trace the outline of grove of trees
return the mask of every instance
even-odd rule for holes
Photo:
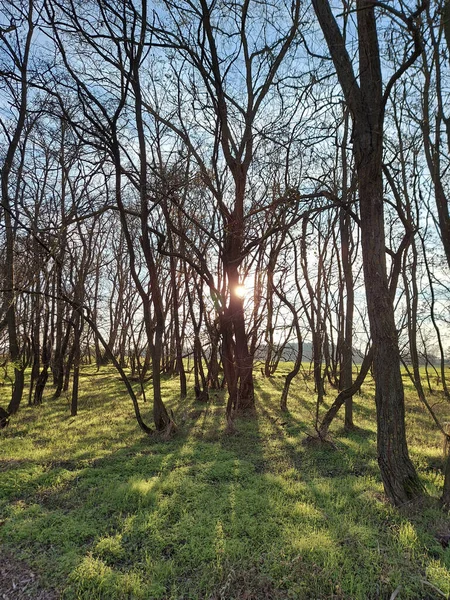
[[[0,219],[0,355],[12,398],[0,413],[0,421],[17,412],[22,402],[39,405],[47,388],[56,397],[70,392],[72,416],[77,414],[79,370],[83,363],[114,364],[126,384],[142,431],[153,431],[143,420],[133,381],[142,387],[151,380],[154,428],[167,433],[177,428],[160,389],[163,375],[178,377],[181,397],[187,396],[187,370],[192,371],[197,399],[206,402],[211,389],[226,388],[228,427],[239,410],[251,413],[255,406],[254,374],[272,377],[281,361],[293,361],[280,400],[280,410],[288,408],[290,382],[309,366],[317,399],[315,434],[324,440],[337,410],[345,404],[345,427],[353,429],[353,398],[370,370],[375,380],[379,465],[386,495],[397,506],[425,494],[407,448],[402,365],[442,434],[447,435],[428,399],[438,382],[450,402],[447,380],[450,274],[449,160],[450,156],[450,2],[443,0],[421,2],[357,0],[353,2],[242,0],[0,0],[0,139],[1,196]],[[450,503],[450,471],[444,487],[443,502]],[[334,397],[328,412],[322,408],[325,393]]]

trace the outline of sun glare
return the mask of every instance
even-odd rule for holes
[[[241,285],[236,286],[235,289],[235,293],[239,298],[244,299],[246,295],[246,290],[247,292],[245,285],[239,284]]]

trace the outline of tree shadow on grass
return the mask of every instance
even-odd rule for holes
[[[259,391],[256,415],[236,419],[237,434],[226,436],[222,399],[207,406],[192,402],[179,406],[179,433],[170,442],[138,435],[129,423],[107,439],[111,446],[104,456],[95,458],[90,447],[98,443],[93,432],[86,435],[80,430],[72,448],[74,455],[34,464],[24,485],[11,492],[5,524],[0,531],[4,543],[31,560],[55,584],[64,589],[64,597],[82,599],[207,599],[361,598],[387,598],[401,584],[403,598],[425,598],[419,579],[424,576],[422,542],[416,542],[414,521],[394,511],[383,501],[376,467],[373,440],[355,434],[340,442],[340,450],[320,449],[306,450],[289,427],[290,415],[279,415],[270,393]],[[436,558],[441,560],[443,550],[435,547]],[[295,426],[306,428],[299,415]],[[187,408],[186,418],[181,419],[181,408]]]
[[[435,535],[441,518],[434,499],[427,500],[420,508],[406,507],[400,511],[393,509],[384,497],[378,471],[374,436],[359,432],[350,433],[340,440],[337,450],[329,447],[305,448],[293,443],[280,422],[272,417],[267,420],[277,432],[280,448],[290,459],[291,470],[286,470],[284,480],[279,480],[282,487],[292,478],[304,482],[304,489],[300,496],[300,508],[318,519],[313,534],[308,537],[308,527],[312,524],[307,522],[299,536],[301,553],[314,555],[314,564],[326,565],[326,572],[332,574],[329,579],[336,586],[334,591],[329,587],[331,597],[368,598],[390,598],[394,590],[401,585],[402,597],[419,598],[437,598],[440,594],[431,590],[427,577],[433,578],[435,564],[440,564],[442,580],[436,579],[446,594],[450,592],[448,571],[450,561],[438,543]],[[317,593],[322,593],[328,584],[319,578]],[[267,410],[268,397],[264,398],[259,410],[263,413]],[[292,579],[296,579],[298,574],[293,564]],[[293,521],[290,528],[300,527]],[[422,553],[421,559],[413,560]]]
[[[2,531],[4,540],[45,572],[50,562],[53,567],[53,583],[61,584],[68,577],[65,596],[80,598],[116,598],[221,597],[238,589],[252,587],[258,590],[253,597],[282,597],[267,578],[250,583],[248,576],[252,571],[238,565],[246,563],[252,539],[252,522],[246,536],[242,530],[243,516],[252,508],[241,504],[241,492],[255,472],[248,458],[242,458],[243,436],[224,437],[224,408],[220,403],[208,406],[192,404],[175,439],[163,443],[156,438],[142,438],[101,458],[93,459],[90,450],[83,453],[77,448],[75,457],[45,462],[35,461],[36,472],[30,472],[27,482],[10,494],[7,521]],[[84,448],[97,440],[85,435],[79,445]],[[253,456],[261,446],[254,436]],[[23,460],[29,468],[33,466],[29,458]],[[268,505],[259,493],[258,502]]]

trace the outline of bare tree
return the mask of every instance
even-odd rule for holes
[[[413,35],[415,46],[413,52],[392,76],[384,90],[374,4],[367,0],[357,0],[357,21],[359,64],[359,77],[357,77],[341,31],[327,0],[314,0],[313,5],[353,120],[353,149],[357,174],[361,220],[361,238],[367,303],[371,334],[374,346],[373,368],[375,377],[378,436],[378,460],[386,493],[393,504],[400,505],[422,494],[423,489],[408,453],[406,438],[404,414],[404,393],[400,370],[400,361],[392,298],[389,292],[386,263],[384,226],[382,157],[383,145],[383,125],[385,108],[392,86],[421,53],[421,42],[414,20],[421,11],[403,19]]]
[[[242,282],[242,263],[250,248],[245,244],[251,211],[247,198],[249,173],[255,156],[255,130],[262,110],[276,82],[281,66],[294,44],[300,17],[300,2],[295,1],[289,11],[284,5],[273,9],[272,21],[260,21],[252,15],[252,1],[215,3],[167,0],[163,3],[166,11],[160,20],[156,17],[153,29],[155,37],[164,47],[176,51],[181,59],[174,62],[174,69],[179,64],[179,71],[174,74],[174,82],[179,91],[174,94],[189,94],[192,98],[192,108],[202,111],[202,119],[208,118],[207,131],[213,133],[208,142],[211,148],[211,156],[207,160],[196,142],[197,134],[191,134],[191,126],[186,123],[180,106],[175,108],[176,121],[162,111],[158,102],[145,101],[146,108],[153,116],[179,136],[197,162],[203,179],[218,207],[221,218],[221,246],[219,250],[224,279],[219,317],[222,342],[222,361],[229,394],[227,413],[230,418],[234,409],[245,409],[254,407],[253,363],[244,313],[244,301],[239,292]],[[232,189],[228,190],[223,183],[223,170],[231,175]],[[219,24],[221,16],[226,19],[229,33],[225,33]],[[186,66],[188,65],[192,84],[187,90]],[[283,28],[279,26],[283,19],[289,24]],[[232,87],[237,84],[235,94]]]
[[[9,126],[2,120],[6,151],[1,166],[1,203],[6,235],[6,264],[4,286],[6,290],[4,300],[9,340],[9,355],[14,368],[14,380],[12,397],[7,410],[11,415],[18,410],[22,398],[24,383],[24,368],[21,362],[21,351],[16,317],[15,266],[15,207],[12,199],[19,184],[11,179],[14,160],[26,125],[29,96],[29,77],[31,46],[35,28],[36,8],[33,0],[16,2],[14,6],[8,1],[1,2],[1,10],[10,23],[9,27],[0,28],[0,41],[4,63],[0,69],[0,74],[10,93],[13,112]]]
[[[81,19],[78,6],[73,3],[55,0],[47,3],[47,15],[66,70],[77,92],[85,120],[78,120],[67,113],[60,96],[64,116],[70,120],[72,126],[84,140],[90,138],[93,145],[105,149],[113,165],[115,202],[128,249],[131,276],[142,302],[144,319],[153,369],[153,415],[156,427],[160,432],[174,426],[162,400],[161,387],[161,358],[164,327],[164,311],[154,246],[155,230],[149,229],[152,201],[143,109],[140,70],[147,45],[147,4],[143,1],[140,14],[131,3],[125,7],[122,13],[117,11],[114,2],[92,2],[82,10],[90,9],[92,20]],[[91,84],[95,68],[79,72],[77,62],[72,63],[66,42],[66,36],[81,45],[85,44],[103,62],[105,70],[100,79],[106,94],[113,90],[107,100],[92,91]],[[130,211],[139,223],[139,245],[137,249],[129,223],[130,212],[126,207],[123,189],[123,176],[124,172],[137,197],[137,210]],[[132,156],[121,143],[121,120],[126,112],[133,123],[137,137],[136,153]],[[138,252],[142,253],[151,293],[150,297],[139,272]],[[102,19],[106,34],[101,38],[92,34],[92,28],[97,18]],[[128,160],[129,169],[124,166],[124,155]]]

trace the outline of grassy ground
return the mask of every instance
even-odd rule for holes
[[[436,506],[442,485],[442,440],[409,389],[407,411],[411,455],[432,498],[419,505],[396,510],[385,501],[377,467],[373,385],[369,383],[356,401],[355,419],[361,430],[345,435],[339,419],[332,428],[336,448],[305,447],[301,442],[313,422],[314,398],[301,380],[293,386],[287,415],[279,412],[278,405],[283,379],[281,373],[271,380],[257,379],[257,415],[237,419],[237,434],[225,434],[224,395],[215,395],[208,406],[196,404],[193,398],[179,402],[176,381],[165,381],[165,395],[176,416],[180,431],[169,442],[145,437],[136,426],[129,401],[113,369],[97,373],[90,369],[83,372],[79,417],[70,418],[67,398],[55,401],[48,397],[42,407],[25,406],[0,435],[0,546],[3,556],[29,566],[39,577],[40,585],[66,599],[247,599],[363,599],[380,598],[417,599],[450,597],[450,550],[442,546],[450,530],[449,516]],[[446,419],[450,413],[450,407],[438,394],[431,398]],[[143,413],[150,422],[150,406],[143,404]]]

